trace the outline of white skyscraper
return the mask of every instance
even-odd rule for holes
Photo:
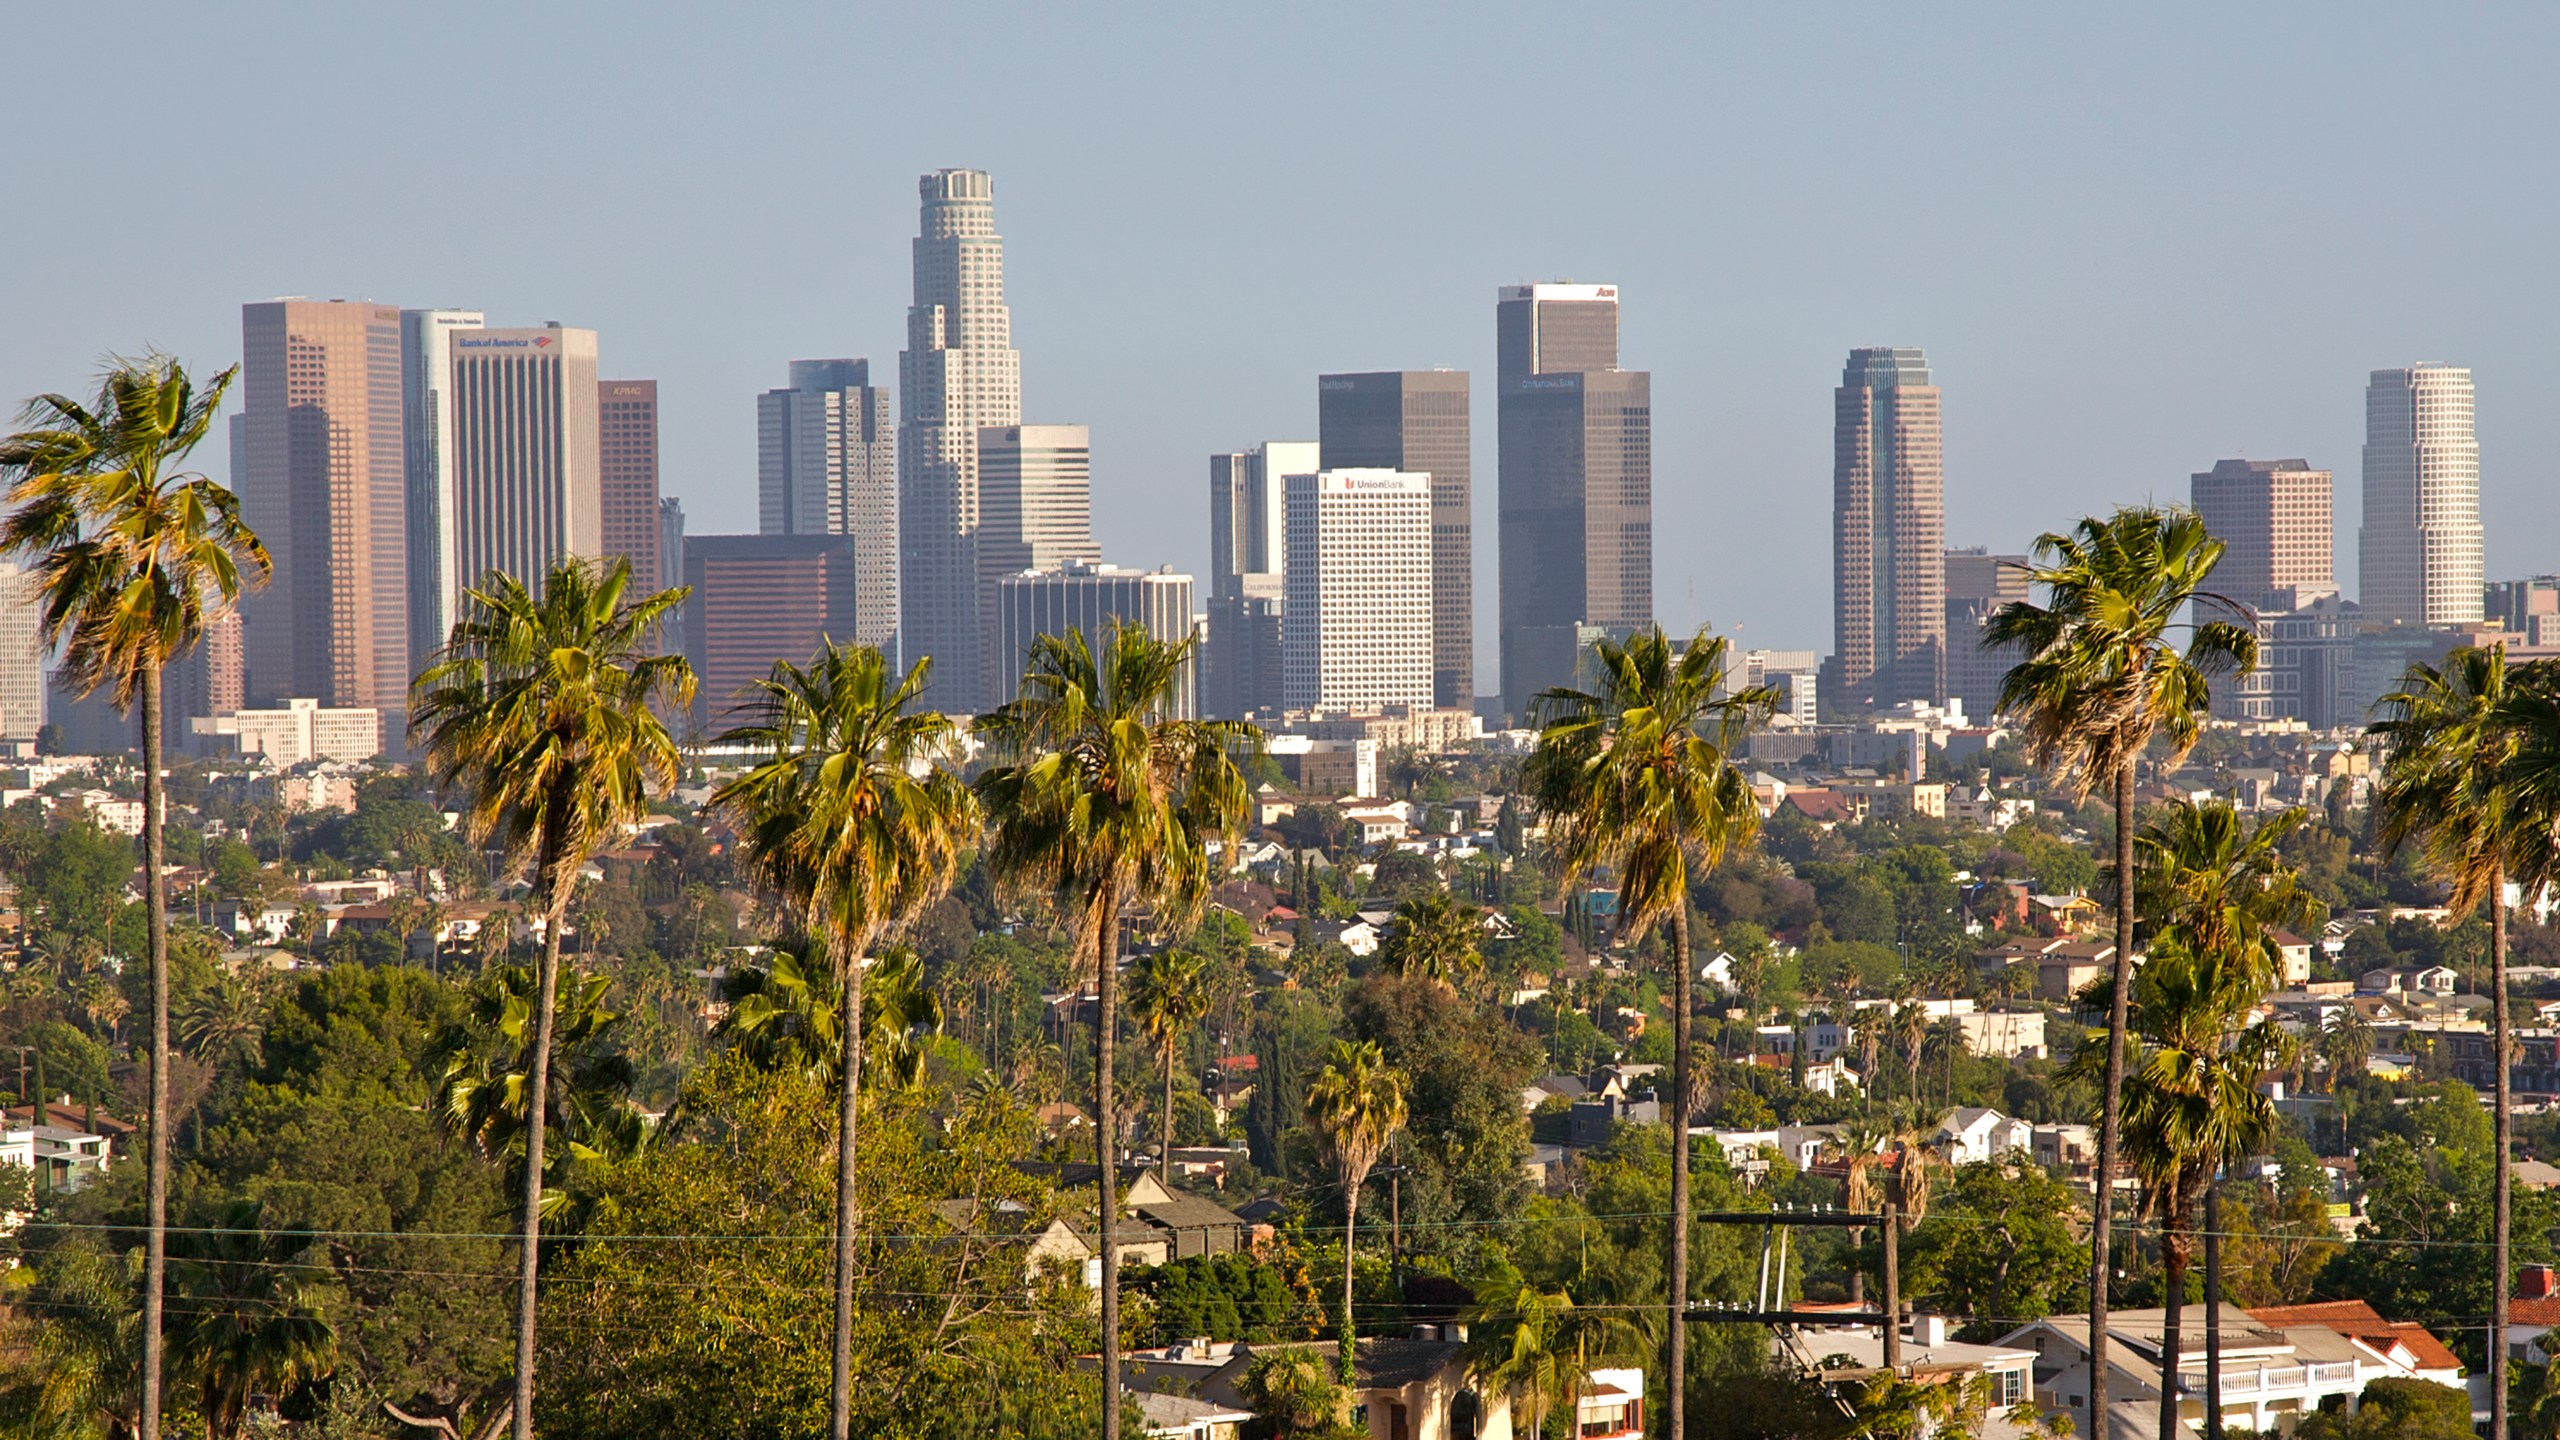
[[[476,585],[487,572],[497,569],[533,587],[561,555],[601,556],[601,471],[596,332],[549,325],[543,328],[456,330],[449,336],[453,437],[453,503],[441,542],[463,587]]]
[[[1068,425],[1015,425],[986,428],[979,436],[979,522],[977,548],[981,579],[979,612],[992,633],[1000,625],[993,609],[1003,579],[1027,571],[1055,571],[1074,563],[1100,561],[1091,521],[1091,459],[1088,427]],[[1018,676],[1001,673],[1019,662],[1019,654],[991,653],[986,681],[992,695],[1009,695]]]
[[[2471,371],[2439,365],[2372,371],[2367,396],[2367,437],[2363,452],[2363,510],[2359,541],[2360,599],[2364,623],[2439,627],[2483,620],[2484,568],[2479,465]]]
[[[1287,476],[1285,596],[1281,621],[1285,704],[1291,708],[1373,711],[1390,704],[1428,708],[1434,703],[1434,648],[1432,490],[1428,474],[1378,469],[1341,469]]]
[[[921,226],[913,247],[913,300],[900,364],[898,452],[902,659],[933,658],[931,704],[957,714],[988,704],[987,660],[992,627],[981,612],[979,441],[981,429],[1021,423],[1020,356],[1011,346],[1009,312],[1004,302],[1002,244],[993,226],[991,178],[980,170],[943,170],[920,178]]]
[[[1267,441],[1249,450],[1210,456],[1211,553],[1210,586],[1213,599],[1250,591],[1276,590],[1285,566],[1285,477],[1322,469],[1318,442]]]
[[[0,740],[33,740],[43,724],[46,681],[39,608],[31,571],[12,561],[0,560]]]
[[[451,398],[451,336],[456,330],[479,330],[485,323],[483,312],[457,309],[404,309],[400,315],[401,365],[407,518],[407,582],[410,655],[415,669],[445,644],[466,578],[457,571],[458,552],[448,539],[455,502],[453,409]]]
[[[758,398],[760,532],[767,534],[844,534],[853,538],[858,634],[840,638],[875,645],[890,645],[897,637],[899,612],[898,513],[895,433],[887,392],[870,384],[867,359],[792,360],[788,387],[766,392]]]

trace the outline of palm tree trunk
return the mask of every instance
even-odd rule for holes
[[[1692,969],[1688,896],[1682,894],[1673,912],[1673,1104],[1670,1116],[1672,1151],[1668,1275],[1666,1389],[1667,1434],[1677,1440],[1685,1436],[1685,1317],[1690,1231],[1690,1147],[1688,1134],[1690,1083],[1693,1061],[1690,1017]]]
[[[2208,1177],[2204,1195],[2205,1288],[2204,1292],[2206,1353],[2205,1440],[2224,1440],[2221,1401],[2221,1331],[2220,1326],[2222,1243],[2220,1227],[2218,1156],[2213,1174]]]
[[[526,1146],[516,1343],[516,1384],[512,1421],[514,1440],[532,1440],[541,1201],[544,1177],[549,1071],[556,1016],[556,997],[565,915],[574,877],[565,839],[572,796],[564,783],[547,802],[541,850],[545,892],[545,935],[538,980],[538,1002],[526,1104]]]
[[[162,873],[165,851],[166,794],[161,773],[162,677],[157,665],[144,667],[140,677],[140,743],[144,773],[143,862],[147,925],[147,958],[151,996],[151,1050],[147,1127],[147,1242],[143,1329],[143,1365],[140,1440],[159,1440],[164,1359],[163,1328],[170,1156],[168,1135],[170,1103],[170,986],[168,956],[168,916]]]
[[[1345,1206],[1343,1305],[1338,1359],[1341,1382],[1347,1389],[1355,1383],[1356,1337],[1353,1310],[1353,1291],[1357,1202],[1360,1185],[1346,1173]]]
[[[2180,1228],[2184,1219],[2183,1203],[2174,1197],[2165,1213],[2161,1239],[2163,1278],[2163,1335],[2160,1356],[2161,1391],[2157,1431],[2163,1440],[2177,1440],[2181,1436],[2179,1374],[2184,1284],[2187,1267],[2185,1238]]]
[[[2493,1258],[2494,1283],[2491,1300],[2492,1343],[2487,1356],[2491,1379],[2490,1440],[2507,1440],[2510,1421],[2505,1366],[2511,1290],[2511,1205],[2512,1093],[2510,1059],[2510,1025],[2507,976],[2508,942],[2503,865],[2493,868],[2489,893],[2494,1085],[2494,1115],[2497,1164],[2494,1177]]]
[[[1159,1181],[1170,1186],[1170,1154],[1173,1147],[1174,1081],[1175,1052],[1172,1045],[1168,1045],[1163,1056],[1164,1084],[1162,1116],[1163,1120],[1160,1138]]]
[[[2116,874],[2116,930],[2106,1059],[2091,1228],[2092,1268],[2090,1307],[2090,1440],[2106,1440],[2108,1425],[2108,1373],[2106,1337],[2110,1268],[2110,1217],[2117,1156],[2134,925],[2133,860],[2134,756],[2126,755],[2114,778]]]
[[[834,1241],[835,1301],[830,1410],[831,1440],[848,1440],[850,1429],[855,1236],[858,1217],[856,1182],[856,1149],[858,1082],[862,1050],[863,1014],[862,951],[867,948],[867,937],[854,937],[848,954],[841,947],[836,958],[843,1001],[840,1031],[839,1151],[837,1159],[837,1209]]]
[[[1119,1287],[1116,1234],[1119,1200],[1117,1189],[1114,1084],[1118,894],[1115,882],[1106,880],[1095,893],[1090,921],[1096,928],[1097,989],[1096,1044],[1097,1211],[1099,1219],[1100,1303],[1103,1440],[1120,1440],[1120,1395]]]

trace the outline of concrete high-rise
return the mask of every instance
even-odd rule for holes
[[[2471,371],[2440,365],[2371,371],[2367,396],[2367,433],[2363,451],[2362,524],[2359,535],[2359,598],[2364,624],[2439,627],[2478,622],[2483,618],[2484,571],[2479,462]]]
[[[603,554],[597,336],[592,330],[552,327],[455,331],[449,338],[454,437],[454,504],[442,543],[452,550],[451,567],[467,589],[495,570],[538,588],[543,572],[563,555],[597,558]]]
[[[1610,285],[1536,284],[1501,288],[1497,306],[1500,614],[1504,708],[1524,718],[1539,691],[1576,682],[1584,646],[1594,634],[1622,634],[1653,622],[1649,373],[1618,370],[1618,288]]]
[[[451,339],[458,331],[482,329],[486,322],[481,311],[454,309],[406,309],[400,312],[404,462],[407,503],[407,595],[410,652],[420,666],[446,643],[467,578],[458,571],[459,552],[447,540],[455,507]]]
[[[1002,243],[994,228],[991,178],[983,171],[954,169],[922,176],[920,230],[913,246],[913,294],[906,345],[900,356],[899,501],[900,650],[908,662],[929,654],[934,660],[932,705],[952,713],[968,713],[986,705],[989,627],[980,613],[982,573],[977,552],[980,511],[978,446],[982,430],[1021,422],[1020,357],[1011,345],[1009,311],[1004,301]]]
[[[791,361],[787,386],[758,397],[760,530],[767,534],[839,534],[851,536],[856,573],[858,626],[847,638],[885,647],[896,640],[899,622],[899,531],[896,435],[887,391],[871,384],[867,359],[846,358]]]
[[[629,558],[634,598],[653,593],[662,586],[658,542],[660,483],[657,384],[654,380],[600,381],[598,389],[599,454],[599,535],[604,556]]]
[[[993,631],[997,585],[1006,577],[1028,571],[1055,571],[1073,562],[1098,562],[1101,554],[1093,536],[1091,514],[1091,453],[1088,427],[1069,425],[1013,425],[982,429],[978,446],[979,494],[978,559],[980,570],[979,611]],[[991,694],[1011,693],[1005,673],[1018,659],[997,653],[987,661],[986,680]]]
[[[996,627],[992,668],[995,703],[1007,703],[1017,696],[1025,662],[1037,636],[1079,633],[1098,654],[1114,622],[1136,623],[1159,642],[1178,643],[1191,634],[1193,577],[1168,571],[1146,572],[1076,559],[1056,567],[1022,571],[1002,578],[989,605]],[[1168,719],[1196,719],[1196,675],[1199,657],[1187,659],[1171,690]]]
[[[685,555],[685,517],[680,498],[673,496],[660,496],[658,518],[660,565],[668,584],[683,584],[687,573]],[[684,653],[684,629],[685,605],[679,605],[671,614],[665,633],[664,644],[669,653]]]
[[[42,642],[40,602],[36,593],[34,571],[14,561],[0,558],[0,741],[33,741],[45,722],[46,648]]]
[[[377,707],[403,714],[410,675],[406,585],[407,551],[400,310],[371,303],[286,299],[243,306],[243,453],[234,481],[245,521],[262,539],[275,566],[271,584],[244,597],[245,681],[253,701],[305,695],[329,706]]]
[[[1824,689],[1844,705],[1887,706],[1907,700],[1935,701],[1945,696],[1946,617],[1943,470],[1940,400],[1921,349],[1880,347],[1852,349],[1835,397],[1835,647]]]
[[[1286,560],[1286,477],[1322,469],[1317,442],[1267,441],[1248,450],[1210,456],[1210,582],[1205,604],[1209,629],[1201,668],[1203,710],[1216,718],[1241,718],[1283,704],[1280,620]]]
[[[1428,475],[1377,469],[1348,469],[1289,476],[1286,483],[1287,566],[1281,622],[1285,704],[1292,708],[1371,712],[1390,706],[1432,707],[1432,490]]]
[[[1984,546],[1948,550],[1944,555],[1945,631],[1946,641],[1945,696],[1960,701],[1973,724],[1987,724],[1996,710],[2007,672],[2020,656],[1985,646],[1981,634],[1991,615],[2003,605],[2029,599],[2028,557],[2017,554],[1991,554]]]
[[[1467,708],[1474,700],[1472,513],[1469,374],[1463,371],[1435,370],[1322,375],[1318,378],[1321,468],[1380,468],[1431,475],[1433,492],[1434,584],[1434,698],[1440,707]],[[1610,338],[1609,365],[1614,365],[1615,306],[1607,305]]]
[[[855,627],[856,569],[850,536],[821,535],[708,535],[687,537],[683,547],[684,578],[692,588],[684,609],[682,647],[698,678],[693,714],[695,725],[713,734],[747,720],[755,704],[754,682],[768,677],[777,659],[805,665],[824,637],[844,638]]]
[[[2212,590],[2253,609],[2288,609],[2336,589],[2333,555],[2332,475],[2299,459],[2267,460],[2225,459],[2191,477],[2191,503],[2209,532],[2227,548],[2211,579]]]

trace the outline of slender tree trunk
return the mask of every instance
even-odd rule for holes
[[[2176,1440],[2181,1435],[2179,1369],[2181,1359],[2182,1321],[2187,1257],[2186,1240],[2181,1228],[2185,1217],[2183,1203],[2175,1198],[2164,1215],[2161,1243],[2163,1279],[2163,1336],[2160,1356],[2161,1391],[2157,1431],[2163,1440]]]
[[[1097,1209],[1099,1220],[1101,1365],[1104,1440],[1118,1440],[1121,1433],[1120,1392],[1119,1286],[1116,1233],[1119,1204],[1117,1188],[1117,1134],[1114,1092],[1118,894],[1116,882],[1106,880],[1095,895],[1092,923],[1097,927],[1096,943],[1098,1004],[1096,1022]]]
[[[1169,1045],[1163,1056],[1164,1082],[1162,1115],[1163,1119],[1160,1141],[1159,1181],[1170,1186],[1170,1157],[1173,1146],[1174,1104],[1175,1093],[1174,1080],[1175,1052]]]
[[[868,935],[840,942],[836,958],[843,1001],[840,1047],[839,1131],[836,1230],[834,1238],[835,1302],[830,1411],[831,1440],[848,1440],[850,1430],[855,1236],[859,1217],[856,1184],[858,1080],[862,1056],[863,1004],[862,952],[868,948]]]
[[[1347,1389],[1355,1383],[1356,1367],[1356,1330],[1353,1311],[1355,1257],[1356,1217],[1359,1187],[1353,1176],[1346,1174],[1344,1195],[1346,1216],[1342,1319],[1338,1359],[1341,1382]]]
[[[2109,1419],[2106,1332],[2111,1265],[2110,1234],[2113,1183],[2119,1147],[2119,1126],[2134,928],[2133,827],[2134,756],[2125,756],[2114,778],[2115,839],[2117,884],[2115,950],[2091,1231],[2092,1265],[2089,1346],[2091,1360],[2089,1440],[2106,1440]],[[2162,1440],[2173,1440],[2165,1431]]]
[[[1673,1089],[1675,1098],[1670,1117],[1672,1166],[1669,1235],[1666,1389],[1667,1435],[1676,1440],[1685,1438],[1685,1331],[1691,1207],[1690,1145],[1688,1132],[1693,1046],[1690,1018],[1692,979],[1689,902],[1684,892],[1673,911]]]
[[[564,840],[572,796],[564,784],[546,804],[542,846],[546,925],[538,979],[538,1000],[527,1091],[526,1145],[516,1343],[516,1383],[512,1423],[515,1440],[532,1440],[541,1201],[544,1177],[549,1073],[556,1017],[556,998],[565,915],[575,873]]]
[[[165,855],[166,796],[162,774],[162,675],[157,665],[144,667],[140,677],[140,744],[144,775],[143,859],[151,1017],[147,1131],[147,1241],[143,1328],[143,1368],[140,1425],[141,1440],[159,1440],[164,1370],[163,1329],[170,1160],[168,1131],[170,1107],[170,996],[167,907],[162,872]]]
[[[2218,1162],[2216,1172],[2208,1178],[2204,1195],[2205,1303],[2206,1310],[2205,1429],[2206,1440],[2223,1440],[2221,1397],[2222,1339],[2220,1325],[2222,1245],[2220,1214]]]
[[[2497,1164],[2494,1178],[2492,1340],[2488,1356],[2491,1380],[2491,1416],[2489,1440],[2507,1440],[2510,1424],[2506,1363],[2512,1282],[2511,1229],[2512,1098],[2508,980],[2508,918],[2504,900],[2505,868],[2493,868],[2489,895],[2494,1064],[2494,1115]]]

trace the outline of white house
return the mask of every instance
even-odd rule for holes
[[[2034,1126],[1984,1107],[1959,1107],[1941,1118],[1934,1133],[1945,1146],[1949,1162],[1959,1165],[1985,1163],[2016,1153],[2033,1154]]]
[[[1807,1066],[1803,1082],[1805,1090],[1837,1098],[1848,1092],[1862,1089],[1862,1082],[1858,1072],[1849,1066],[1845,1056],[1835,1055],[1828,1060]]]

